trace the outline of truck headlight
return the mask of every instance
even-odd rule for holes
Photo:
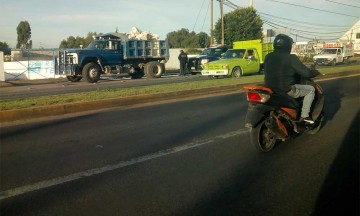
[[[209,62],[209,59],[202,59],[201,62],[201,64],[205,64]]]
[[[229,69],[229,66],[228,65],[224,65],[223,64],[222,69]]]

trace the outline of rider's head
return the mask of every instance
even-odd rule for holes
[[[290,53],[292,48],[293,41],[292,38],[284,34],[280,34],[276,36],[273,45],[275,50],[277,51],[281,51]]]

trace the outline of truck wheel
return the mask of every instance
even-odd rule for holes
[[[66,76],[67,80],[73,82],[78,82],[83,78],[80,76],[74,75],[72,76]]]
[[[161,63],[153,61],[146,64],[145,69],[145,75],[149,78],[160,78],[161,76],[164,72],[165,71],[164,68]]]
[[[336,60],[334,59],[332,63],[333,66],[336,66]]]
[[[240,67],[235,67],[234,69],[233,67],[232,73],[232,77],[237,78],[241,77],[242,75],[242,71]]]
[[[82,76],[90,83],[94,83],[98,81],[100,79],[101,71],[100,67],[95,63],[91,62],[92,63],[87,63],[83,68],[82,72]]]

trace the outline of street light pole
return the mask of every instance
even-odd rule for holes
[[[220,4],[222,4],[220,6],[221,10],[221,14],[222,28],[222,40],[221,44],[224,45],[224,21],[223,6],[224,0],[221,0]]]
[[[210,40],[210,45],[213,45],[214,44],[213,31],[213,0],[210,0],[211,10],[211,22],[210,20],[211,25]]]

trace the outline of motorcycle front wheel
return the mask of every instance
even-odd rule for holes
[[[277,141],[277,137],[276,136],[266,125],[265,120],[258,124],[257,126],[250,129],[250,140],[252,145],[262,152],[268,152],[274,148]]]

